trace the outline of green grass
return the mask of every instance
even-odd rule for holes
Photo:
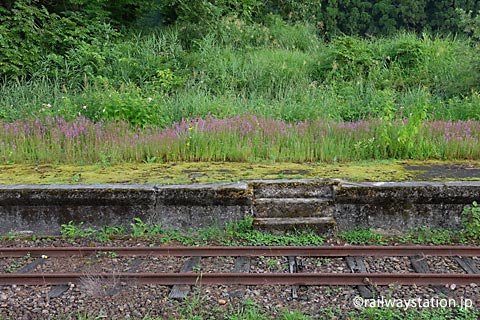
[[[40,163],[109,164],[127,162],[216,161],[258,162],[262,161],[341,162],[376,159],[478,159],[478,135],[474,129],[470,140],[458,142],[435,132],[436,120],[479,120],[480,87],[479,52],[467,39],[402,33],[386,38],[362,39],[344,36],[338,37],[328,43],[317,37],[310,25],[290,24],[274,17],[264,24],[246,23],[233,18],[221,22],[226,27],[198,40],[190,47],[182,46],[180,30],[166,28],[144,33],[131,31],[122,37],[107,40],[96,46],[85,44],[70,50],[66,57],[50,55],[39,64],[37,72],[28,80],[2,81],[0,87],[0,117],[2,125],[19,119],[19,126],[28,127],[37,120],[44,123],[58,116],[72,123],[79,122],[79,115],[97,123],[102,123],[112,131],[93,142],[93,137],[99,134],[96,127],[71,144],[66,138],[63,145],[49,134],[43,135],[4,130],[0,135],[0,161],[4,163]],[[282,120],[285,125],[307,122],[311,129],[307,135],[289,130],[287,137],[271,135],[264,127],[245,139],[239,132],[225,130],[213,133],[194,130],[188,135],[177,132],[171,136],[175,141],[157,141],[152,136],[187,119],[239,119],[251,116],[272,121]],[[349,122],[364,120],[376,126],[371,131],[351,134],[337,127]],[[123,143],[115,139],[127,140],[139,136],[149,141]],[[121,120],[131,125],[128,129]],[[326,138],[317,136],[326,132]]]
[[[119,237],[145,238],[158,243],[168,243],[174,241],[184,245],[194,246],[199,245],[210,245],[214,243],[233,246],[237,245],[272,246],[276,245],[280,246],[295,245],[299,246],[316,245],[323,245],[324,238],[313,233],[304,232],[298,232],[293,234],[279,235],[270,234],[254,230],[252,225],[253,219],[249,218],[227,224],[224,228],[216,227],[212,227],[184,232],[178,230],[165,228],[157,224],[148,224],[144,222],[139,218],[135,218],[128,231],[122,226],[105,226],[97,230],[90,227],[84,228],[83,223],[77,224],[70,222],[61,226],[61,235],[66,238],[72,241],[79,238],[88,238],[102,242]]]
[[[166,126],[187,117],[204,117],[210,114],[216,117],[227,117],[247,112],[289,121],[328,119],[352,121],[367,118],[382,117],[385,103],[393,103],[395,117],[402,117],[423,110],[428,112],[429,118],[453,120],[480,119],[478,111],[480,77],[478,51],[465,40],[447,37],[419,36],[406,33],[387,38],[364,40],[348,37],[338,37],[328,44],[318,38],[308,25],[291,25],[275,20],[264,26],[243,24],[233,21],[228,22],[233,31],[224,35],[212,34],[200,40],[191,48],[184,48],[179,39],[180,30],[164,29],[146,34],[132,33],[118,39],[109,40],[98,46],[86,45],[69,52],[69,59],[50,56],[38,65],[38,72],[28,81],[2,82],[0,89],[0,117],[8,121],[28,117],[41,117],[46,114],[72,118],[88,106],[87,116],[94,120],[119,117],[136,125]],[[131,117],[140,110],[145,111],[136,118]],[[123,113],[122,108],[132,109]],[[145,103],[149,97],[152,103]]]
[[[344,162],[364,160],[409,159],[423,160],[430,159],[479,159],[480,151],[477,147],[480,136],[480,121],[436,122],[426,121],[427,112],[423,110],[402,120],[394,120],[390,103],[384,107],[385,116],[381,119],[365,121],[336,123],[332,121],[318,120],[293,123],[249,114],[220,119],[211,116],[177,122],[164,129],[147,127],[143,129],[134,127],[124,122],[95,122],[80,116],[68,122],[62,117],[48,117],[43,119],[21,120],[11,123],[0,123],[0,163],[9,164],[31,163],[40,164],[99,164],[103,167],[118,163],[158,162],[162,163],[180,161],[195,162],[199,161],[262,162]],[[123,114],[135,123],[146,125],[140,116],[148,108],[130,103],[119,103],[113,113]],[[83,109],[87,114],[89,106],[85,105]],[[80,177],[72,178],[74,183]]]
[[[210,319],[243,320],[271,320],[275,319],[288,320],[303,320],[316,319],[333,320],[345,317],[352,320],[392,320],[396,319],[415,320],[474,320],[479,318],[479,311],[472,309],[412,309],[404,310],[393,308],[369,308],[358,311],[343,312],[335,308],[329,308],[319,309],[314,316],[310,316],[299,310],[289,310],[285,307],[280,314],[276,316],[269,315],[267,309],[263,308],[253,301],[248,299],[234,306],[230,306],[226,311],[216,307],[208,309],[202,307],[205,302],[205,298],[198,295],[188,298],[177,307],[178,316],[165,319],[199,320]],[[98,319],[95,315],[79,314],[67,319],[86,320],[91,320]],[[134,318],[140,320],[160,320],[160,318],[152,317],[147,315],[142,318]]]
[[[61,236],[71,240],[78,238],[88,238],[103,242],[118,237],[144,238],[157,243],[164,243],[177,242],[183,245],[194,246],[202,245],[206,246],[214,244],[234,246],[246,245],[261,246],[319,246],[324,244],[325,238],[314,233],[306,232],[298,232],[291,234],[276,235],[255,230],[253,226],[253,218],[247,217],[241,220],[229,223],[224,227],[213,226],[201,229],[184,232],[179,230],[163,228],[160,224],[149,224],[136,217],[131,224],[129,230],[122,226],[105,226],[99,229],[89,228],[84,228],[82,223],[77,225],[72,222],[62,225]],[[346,243],[354,245],[385,245],[391,243],[406,243],[421,244],[444,245],[466,243],[478,243],[478,234],[480,233],[478,207],[475,201],[471,206],[466,206],[463,211],[462,228],[458,230],[436,229],[421,227],[415,228],[404,234],[395,236],[386,236],[369,228],[355,228],[337,233],[333,237],[340,239]],[[10,235],[4,239],[10,239],[14,236]]]
[[[446,229],[432,229],[424,227],[420,227],[414,229],[410,231],[405,235],[399,237],[401,242],[406,243],[423,244],[444,245],[448,245],[459,241],[459,237],[458,233],[452,230]]]
[[[367,228],[353,228],[355,229],[345,231],[338,234],[339,238],[350,244],[362,245],[371,244],[385,244],[386,240],[384,236],[378,233],[371,229]]]
[[[391,308],[378,309],[376,308],[369,308],[361,311],[352,313],[349,319],[356,320],[372,319],[381,320],[401,319],[410,320],[441,320],[454,319],[473,320],[478,318],[479,314],[478,310],[468,309],[418,309],[420,310],[412,309],[408,309],[406,312],[399,309]]]

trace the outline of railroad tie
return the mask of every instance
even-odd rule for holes
[[[177,300],[184,300],[190,291],[191,287],[190,285],[174,285],[169,295],[169,298]],[[189,258],[186,262],[185,262],[181,268],[180,273],[192,272],[195,266],[196,266],[200,265],[201,257],[197,256]]]
[[[25,265],[19,269],[18,270],[17,272],[23,274],[31,273],[39,266],[45,263],[46,259],[42,258],[38,258],[36,259],[30,263]]]
[[[140,257],[136,257],[131,262],[130,260],[129,265],[126,271],[128,273],[132,273],[136,272],[144,261],[144,259]],[[109,296],[113,296],[121,291],[121,287],[119,282],[118,284],[108,288],[106,291],[106,295]]]
[[[480,271],[475,264],[475,263],[472,258],[468,257],[463,257],[455,256],[454,258],[461,267],[469,274],[480,274]]]
[[[345,261],[350,269],[352,273],[365,273],[367,272],[365,264],[362,257],[358,256],[354,257],[349,256],[344,258]],[[365,299],[371,299],[374,297],[375,289],[371,287],[364,285],[358,285],[357,288],[361,297]]]
[[[251,258],[249,257],[244,256],[240,256],[236,258],[234,267],[232,271],[234,273],[249,273],[250,271]],[[236,285],[232,285],[230,289],[228,294],[230,298],[242,298],[245,294],[246,290],[245,286]]]
[[[288,256],[289,272],[290,273],[298,273],[298,269],[297,258],[296,256]],[[299,286],[298,285],[294,285],[291,289],[291,298],[294,299],[298,299],[298,290]]]
[[[69,290],[70,286],[69,284],[59,284],[61,285],[56,285],[48,292],[47,297],[50,298],[58,298],[64,293]],[[138,257],[136,258],[130,262],[129,266],[126,272],[133,272],[137,271],[140,266],[143,262],[143,258]],[[112,296],[120,292],[120,288],[118,286],[114,286],[116,287],[109,288],[106,293],[108,296]],[[78,268],[76,271],[80,271]]]
[[[23,274],[31,273],[39,266],[45,263],[47,259],[43,258],[38,258],[26,265],[25,265],[18,270],[18,273]],[[67,285],[59,285],[54,287],[54,289],[50,290],[48,294],[47,295],[48,298],[52,298],[56,297],[60,295],[67,290],[68,290],[69,286]],[[53,290],[57,289],[55,292]],[[63,288],[58,288],[61,287]]]
[[[431,273],[430,269],[426,261],[424,256],[409,256],[413,268],[416,273]],[[445,286],[437,285],[432,285],[433,288],[437,294],[442,295],[448,296],[451,292],[450,289],[446,288]]]
[[[63,284],[61,285],[57,285],[55,286],[48,292],[47,297],[50,298],[56,298],[60,296],[65,292],[69,290],[70,286],[67,284]]]
[[[70,285],[68,284],[58,284],[60,285],[56,285],[48,292],[47,297],[50,298],[57,298],[70,289]],[[80,269],[76,267],[75,272],[80,271]]]
[[[136,272],[140,266],[144,261],[144,259],[140,257],[136,257],[133,261],[131,261],[128,268],[126,272]]]

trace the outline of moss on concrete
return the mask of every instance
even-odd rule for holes
[[[423,171],[415,170],[407,170],[408,166],[448,164],[453,162],[439,162],[381,161],[373,162],[364,162],[340,163],[331,164],[321,163],[242,163],[220,162],[168,163],[126,163],[107,166],[95,165],[80,166],[64,165],[42,165],[22,164],[6,165],[0,166],[0,184],[95,184],[99,183],[156,184],[202,183],[263,179],[332,178],[340,178],[353,181],[401,181],[414,180]],[[480,168],[480,161],[471,162],[454,162],[458,164],[473,167]]]

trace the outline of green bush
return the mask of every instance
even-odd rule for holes
[[[419,37],[413,34],[402,33],[394,37],[369,41],[347,36],[338,38],[330,43],[328,47],[317,55],[315,61],[310,67],[312,80],[337,85],[342,82],[346,82],[351,86],[359,86],[367,84],[379,89],[393,89],[397,91],[407,91],[422,88],[442,98],[446,98],[460,95],[465,96],[479,89],[480,80],[479,73],[471,71],[478,69],[478,56],[475,49],[470,47],[467,41],[439,37],[433,38],[426,35]]]
[[[315,80],[322,81],[338,80],[347,81],[356,80],[363,77],[367,77],[371,69],[380,63],[376,59],[370,44],[366,41],[358,38],[348,36],[344,36],[336,39],[329,45],[324,56],[320,56],[317,62],[312,67],[312,76]]]
[[[104,90],[95,89],[91,91],[87,91],[81,95],[74,98],[73,103],[82,115],[94,120],[113,120],[118,121],[122,120],[127,122],[134,126],[144,128],[150,125],[156,125],[165,123],[169,116],[161,113],[157,104],[158,95],[155,98],[146,96],[138,88],[132,87],[126,87],[116,90],[105,86]]]
[[[182,85],[183,81],[181,76],[172,71],[176,62],[175,57],[181,49],[175,48],[175,35],[167,33],[163,35],[152,34],[146,35],[134,35],[120,39],[106,39],[102,42],[96,40],[92,43],[83,42],[70,50],[64,55],[50,54],[40,61],[36,77],[47,77],[55,79],[70,88],[85,88],[99,78],[107,79],[110,84],[118,88],[123,85],[135,85],[150,90],[157,90],[169,92]]]
[[[462,234],[466,240],[480,240],[480,208],[477,202],[475,200],[472,205],[466,206],[462,212],[462,223],[463,225]]]
[[[32,70],[40,55],[44,53],[44,48],[47,44],[48,35],[53,32],[49,27],[53,18],[44,7],[38,7],[32,6],[33,0],[17,0],[14,4],[10,11],[0,6],[0,46],[2,50],[0,57],[0,78],[17,79],[27,76]]]
[[[460,17],[460,26],[465,34],[475,42],[477,46],[480,45],[480,15],[478,12],[475,16],[472,11],[466,11],[458,7],[456,11]]]
[[[41,70],[46,73],[42,75],[52,77],[48,64],[39,70],[37,67],[41,61],[47,58],[52,65],[59,64],[59,68],[54,68],[54,72],[65,69],[70,71],[67,77],[79,73],[95,73],[105,65],[104,57],[97,52],[96,47],[119,34],[111,25],[125,25],[135,20],[142,11],[152,6],[154,2],[147,0],[138,1],[124,0],[120,2],[104,0],[96,1],[63,1],[61,6],[54,2],[40,2],[33,0],[10,0],[11,5],[0,4],[0,45],[3,53],[0,57],[0,78],[13,79],[27,78]],[[79,60],[74,67],[69,69],[65,61],[73,60]]]

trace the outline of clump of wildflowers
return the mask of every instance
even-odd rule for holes
[[[16,162],[71,163],[100,163],[107,154],[111,162],[140,162],[153,157],[159,161],[304,161],[342,161],[398,158],[480,159],[480,121],[465,121],[447,122],[443,121],[423,122],[418,131],[408,136],[410,140],[406,143],[398,137],[399,128],[404,127],[407,120],[392,121],[387,127],[381,120],[336,123],[331,121],[318,120],[293,123],[247,114],[221,119],[210,116],[205,118],[185,119],[165,128],[136,128],[125,122],[94,122],[82,116],[68,122],[62,117],[47,117],[43,119],[21,120],[10,123],[0,122],[0,159],[3,163]]]

